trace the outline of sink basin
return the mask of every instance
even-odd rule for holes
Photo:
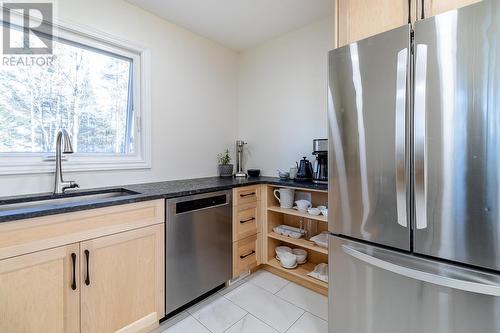
[[[95,193],[70,193],[55,197],[51,196],[41,197],[40,199],[28,201],[20,199],[14,199],[10,201],[5,201],[4,204],[0,204],[0,212],[10,211],[22,209],[41,208],[58,206],[70,203],[80,203],[82,204],[96,201],[96,200],[120,197],[133,195],[139,193],[123,189],[115,189],[117,190]]]

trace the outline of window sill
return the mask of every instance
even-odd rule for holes
[[[120,170],[143,169],[151,169],[151,159],[134,156],[111,156],[89,157],[75,155],[70,157],[64,156],[68,160],[63,160],[62,165],[64,172],[76,172],[99,171]],[[44,174],[45,173],[53,173],[55,170],[55,160],[44,160],[48,155],[33,157],[0,157],[0,175]]]

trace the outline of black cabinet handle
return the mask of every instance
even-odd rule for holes
[[[251,217],[253,218],[250,218],[246,220],[240,220],[240,224],[242,224],[255,220],[255,217]]]
[[[244,197],[256,195],[256,193],[254,192],[246,194],[240,194],[240,197],[244,198],[242,197]]]
[[[422,11],[421,14],[421,19],[425,19],[425,0],[421,0]]]
[[[241,258],[239,259],[245,259],[245,258],[250,256],[256,253],[253,249],[250,253],[239,257]]]
[[[77,286],[76,285],[76,254],[74,253],[71,254],[72,264],[72,274],[73,278],[72,279],[71,288],[72,290],[76,290]]]
[[[90,254],[88,250],[85,250],[84,252],[86,259],[86,274],[85,283],[87,286],[90,285],[90,277],[89,268]]]

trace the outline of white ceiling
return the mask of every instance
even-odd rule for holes
[[[333,0],[126,0],[167,20],[198,34],[220,43],[236,51],[242,51],[279,35],[298,28],[333,14],[334,9]]]

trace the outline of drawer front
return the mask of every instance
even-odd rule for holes
[[[90,239],[161,223],[165,222],[165,200],[160,199],[153,201],[147,201],[68,213],[2,223],[0,225],[0,259],[7,258],[28,253],[79,242]]]
[[[238,205],[250,203],[259,201],[260,199],[260,187],[261,186],[258,185],[254,186],[249,186],[237,188],[234,189],[233,196],[233,203],[234,205]]]
[[[257,235],[251,236],[233,243],[233,278],[238,276],[242,273],[249,270],[254,269],[257,265]]]
[[[237,241],[256,234],[258,232],[259,212],[258,202],[248,204],[244,205],[240,205],[236,207],[234,216],[233,221],[233,241]]]

